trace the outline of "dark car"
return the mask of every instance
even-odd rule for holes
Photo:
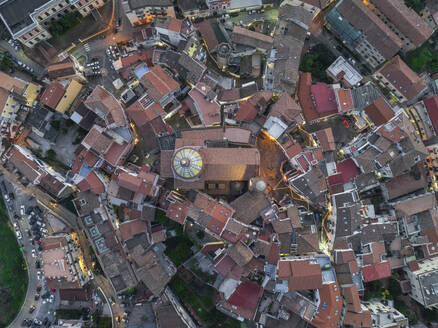
[[[35,294],[34,300],[37,301],[39,300],[40,296],[39,294]]]
[[[36,261],[35,264],[36,269],[40,269],[41,268],[41,264],[40,261]]]
[[[29,308],[29,313],[33,313],[34,312],[36,307],[34,305]]]
[[[45,317],[42,324],[43,325],[45,326],[46,325],[50,322],[49,321],[48,317]]]
[[[43,287],[39,284],[38,284],[36,289],[38,293],[39,292],[40,292],[42,288]]]

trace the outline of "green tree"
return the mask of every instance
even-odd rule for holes
[[[405,0],[405,2],[406,6],[411,8],[417,12],[418,13],[419,13],[425,8],[425,4],[424,0]]]

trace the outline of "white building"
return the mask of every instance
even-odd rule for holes
[[[98,8],[104,5],[104,0],[35,0],[0,0],[0,18],[11,35],[13,39],[17,40],[26,46],[32,48],[40,41],[50,39],[52,36],[49,31],[49,27],[53,20],[59,20],[64,15],[70,12],[78,12],[83,16],[87,16],[93,9]]]
[[[412,271],[408,268],[404,269],[410,282],[411,286],[410,296],[415,300],[427,308],[438,308],[438,257],[427,259],[418,262],[419,270]]]

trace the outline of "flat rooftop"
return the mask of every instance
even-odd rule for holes
[[[3,21],[14,34],[18,32],[27,26],[33,23],[32,19],[30,17],[30,13],[32,13],[35,9],[39,8],[50,1],[48,0],[8,0],[0,4],[0,12]]]

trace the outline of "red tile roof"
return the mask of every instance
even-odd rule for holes
[[[246,100],[245,100],[238,103],[239,107],[235,117],[235,120],[240,121],[245,121],[249,122],[253,120],[254,120],[258,113],[258,111],[255,106]]]
[[[179,83],[166,73],[160,65],[156,65],[151,67],[150,66],[150,70],[140,78],[140,83],[145,87],[147,92],[152,98],[155,102],[159,103],[161,99],[167,95],[176,91],[179,87]]]
[[[159,105],[155,103],[150,104],[145,108],[141,102],[141,101],[136,101],[126,109],[128,116],[138,127],[142,126],[156,118],[165,114],[163,108]]]
[[[337,107],[336,98],[333,88],[327,84],[319,82],[311,86],[311,91],[314,102],[316,106],[316,111],[320,114],[330,112],[337,111]]]
[[[391,276],[390,262],[389,261],[385,261],[377,264],[362,267],[363,278],[364,282],[368,282],[381,279],[386,278]]]
[[[245,280],[239,285],[231,296],[227,301],[233,306],[231,311],[236,313],[247,319],[252,320],[256,312],[259,301],[263,294],[263,288],[257,284],[249,280]],[[237,306],[237,309],[233,308]]]
[[[153,50],[144,50],[144,51],[125,57],[121,58],[122,67],[128,67],[138,62],[139,61],[145,62],[148,66],[152,66],[152,60]]]
[[[306,121],[313,121],[319,119],[323,117],[329,116],[337,113],[337,108],[330,112],[319,113],[316,109],[316,106],[313,101],[312,97],[312,93],[311,89],[312,85],[311,73],[301,73],[300,75],[298,91],[298,98]]]
[[[167,209],[166,214],[169,218],[181,224],[184,224],[186,217],[187,219],[187,214],[189,210],[189,208],[188,204],[184,204],[179,202],[173,202],[175,203],[170,203],[170,204]]]
[[[377,99],[371,104],[364,108],[366,113],[376,126],[379,126],[386,123],[387,122],[394,116],[394,112],[384,99],[381,96]]]
[[[55,109],[65,92],[63,85],[58,82],[52,82],[45,90],[40,99],[43,104],[49,108],[54,109]]]
[[[346,183],[352,179],[360,174],[359,170],[352,159],[350,158],[342,162],[338,163],[337,164],[337,170],[338,174],[330,176],[328,178],[329,185],[335,185],[341,183]]]
[[[90,172],[87,177],[82,180],[78,185],[78,188],[82,191],[84,191],[91,190],[93,193],[98,194],[105,192],[105,187],[103,183],[100,179],[94,172]]]
[[[438,96],[437,96],[430,98],[426,99],[423,101],[433,126],[436,134],[438,133]]]
[[[338,99],[339,110],[342,111],[347,111],[352,110],[354,109],[353,98],[352,100],[351,89],[346,89],[340,88],[336,90],[337,99]]]

